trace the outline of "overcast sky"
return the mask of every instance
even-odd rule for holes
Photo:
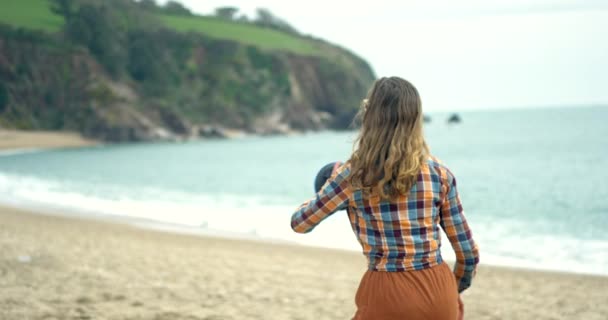
[[[450,110],[594,104],[608,104],[608,0],[439,0],[308,1],[261,0],[179,0],[196,13],[208,14],[216,7],[229,5],[241,8],[244,13],[252,17],[256,7],[264,7],[286,20],[303,33],[320,37],[350,49],[367,60],[378,76],[396,75],[408,79],[418,87],[426,110]]]

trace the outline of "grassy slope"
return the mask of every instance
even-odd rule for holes
[[[215,18],[207,17],[196,17],[178,16],[162,15],[160,17],[167,26],[179,31],[191,31],[203,33],[212,37],[231,40],[243,43],[257,46],[263,49],[278,50],[284,50],[302,54],[317,54],[318,50],[313,41],[305,39],[275,30],[239,23],[230,22]]]
[[[319,51],[314,42],[309,40],[274,30],[240,23],[234,23],[215,18],[160,15],[159,18],[169,27],[176,30],[185,32],[190,31],[199,32],[215,38],[231,40],[256,46],[263,49],[276,50],[283,50],[301,54],[311,55],[318,54]],[[51,32],[58,31],[64,23],[63,18],[50,11],[50,2],[46,0],[0,0],[0,22],[24,28],[43,30]]]
[[[55,14],[50,11],[50,2],[46,0],[0,0],[0,22],[6,23],[14,26],[32,29],[40,29],[51,32],[58,31],[62,26],[64,22],[62,17]]]

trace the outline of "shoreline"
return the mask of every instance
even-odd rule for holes
[[[266,237],[249,233],[202,228],[138,217],[87,212],[76,210],[67,210],[60,208],[50,208],[43,205],[20,205],[13,203],[0,202],[0,213],[5,210],[26,212],[30,214],[83,221],[106,223],[125,226],[140,230],[179,235],[226,240],[249,241],[264,244],[275,244],[323,250],[333,250],[350,254],[361,255],[360,250],[301,243],[279,238]],[[558,275],[573,275],[578,276],[608,278],[608,274],[543,267],[533,267],[523,264],[506,264],[487,262],[481,261],[481,266],[519,272],[527,272],[550,273]],[[448,258],[444,260],[452,266],[454,261]]]
[[[318,250],[328,250],[361,256],[360,250],[353,250],[336,247],[328,247],[312,244],[306,244],[279,238],[266,237],[245,233],[213,229],[206,229],[172,223],[168,223],[151,219],[117,215],[95,214],[86,214],[76,211],[67,211],[59,209],[46,209],[41,206],[21,206],[4,203],[0,203],[0,214],[4,211],[17,211],[32,215],[37,215],[62,219],[70,219],[86,222],[108,224],[127,227],[138,230],[169,234],[231,241],[244,241],[262,244],[273,244]],[[514,272],[548,273],[557,275],[608,278],[607,274],[557,269],[537,268],[517,265],[489,263],[481,261],[480,266],[499,269]],[[448,264],[453,265],[455,261],[448,259],[444,259]]]
[[[0,318],[5,319],[86,317],[119,319],[142,318],[242,319],[347,319],[355,313],[354,295],[366,265],[364,257],[360,253],[290,244],[201,236],[138,228],[128,224],[37,213],[0,206],[0,273],[0,286],[6,289],[0,292]],[[463,294],[466,318],[477,319],[606,319],[608,313],[607,298],[608,277],[526,270],[481,265],[472,287]]]
[[[26,152],[34,150],[49,149],[86,147],[100,144],[100,142],[85,138],[74,132],[46,131],[27,131],[0,129],[0,152],[5,153],[13,153]]]

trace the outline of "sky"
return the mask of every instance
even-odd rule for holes
[[[252,18],[257,7],[266,8],[291,24],[303,34],[310,34],[348,48],[368,61],[378,76],[399,76],[409,80],[419,89],[426,110],[496,109],[520,107],[574,106],[585,105],[608,105],[608,1],[604,0],[403,0],[346,1],[224,0],[179,0],[187,7],[198,14],[209,14],[217,7],[233,5]]]

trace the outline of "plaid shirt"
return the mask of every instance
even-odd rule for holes
[[[376,194],[364,199],[361,190],[353,190],[346,180],[350,172],[349,165],[342,165],[320,190],[316,197],[305,203],[292,215],[291,224],[293,230],[299,233],[308,233],[324,219],[338,210],[347,209],[352,228],[362,246],[370,270],[394,272],[425,269],[442,263],[440,248],[441,244],[439,225],[444,230],[456,254],[457,261],[454,268],[454,272],[460,293],[469,287],[479,260],[478,250],[466,221],[456,187],[456,180],[450,171],[437,158],[432,157],[422,166],[417,180],[407,196],[402,196],[395,202],[380,199]]]

